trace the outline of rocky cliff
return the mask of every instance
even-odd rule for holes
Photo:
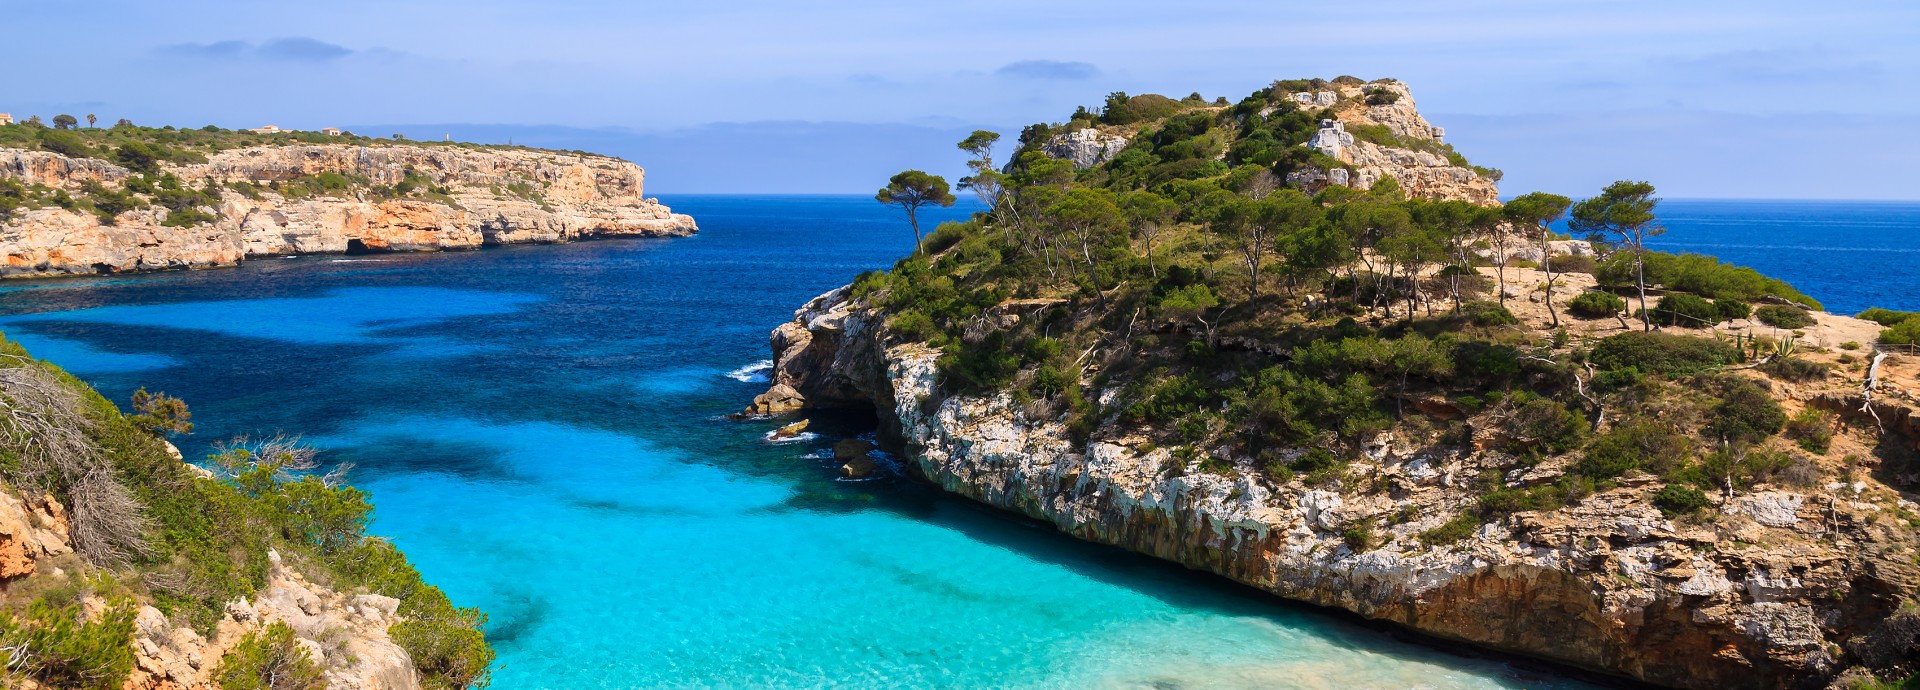
[[[358,251],[429,251],[521,243],[551,243],[593,238],[683,236],[697,231],[694,221],[642,195],[643,169],[619,159],[559,152],[443,145],[333,145],[257,146],[216,152],[195,163],[164,163],[142,174],[108,161],[36,150],[0,149],[0,181],[14,180],[43,200],[0,216],[0,276],[38,276],[230,266],[250,257]],[[153,181],[167,179],[205,196],[190,202],[164,205]],[[100,194],[118,197],[118,205],[85,205]]]
[[[1564,508],[1523,512],[1481,525],[1451,545],[1429,546],[1418,536],[1441,525],[1475,494],[1470,477],[1508,467],[1480,442],[1453,449],[1412,442],[1397,428],[1370,440],[1342,486],[1263,478],[1246,457],[1212,468],[1149,443],[1144,431],[1107,419],[1082,443],[1070,438],[1065,415],[1015,400],[1014,395],[946,395],[937,383],[937,350],[888,334],[882,314],[840,289],[809,302],[774,333],[775,380],[748,411],[766,413],[813,407],[872,406],[909,461],[910,472],[946,490],[1051,524],[1063,532],[1209,571],[1287,598],[1338,608],[1445,638],[1678,688],[1819,687],[1850,665],[1902,668],[1920,658],[1920,613],[1904,603],[1920,586],[1914,553],[1913,503],[1876,480],[1861,479],[1809,488],[1764,485],[1726,501],[1713,521],[1673,520],[1649,502],[1652,478],[1629,478]],[[1514,485],[1554,477],[1570,460],[1551,458],[1508,479]],[[1812,402],[1828,394],[1802,389],[1782,393]],[[1437,406],[1432,413],[1459,415],[1460,410]],[[1096,391],[1103,403],[1119,391]]]
[[[214,676],[224,657],[242,640],[277,622],[291,627],[296,643],[320,669],[327,687],[345,690],[417,690],[421,686],[409,654],[388,636],[387,626],[402,619],[397,615],[398,600],[375,594],[343,594],[312,582],[270,552],[268,583],[255,597],[232,600],[210,637],[175,621],[150,604],[140,604],[134,617],[133,662],[124,690],[215,690]],[[0,492],[0,600],[67,584],[72,576],[89,568],[74,552],[67,508],[48,494]],[[109,609],[109,599],[88,593],[80,602],[87,615],[98,619]],[[9,678],[24,688],[49,688],[29,678]]]

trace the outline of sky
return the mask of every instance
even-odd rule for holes
[[[1649,180],[1670,198],[1918,198],[1913,164],[1920,154],[1920,4],[1911,1],[1505,0],[1326,2],[1163,1],[906,3],[851,0],[832,3],[458,0],[303,3],[91,0],[86,3],[0,1],[1,111],[18,115],[91,114],[152,125],[342,127],[364,134],[522,143],[619,155],[648,168],[648,193],[862,193],[906,167],[958,176],[964,157],[952,144],[979,127],[1014,135],[1027,123],[1062,120],[1079,105],[1097,106],[1110,91],[1241,98],[1276,79],[1345,75],[1406,80],[1421,110],[1473,162],[1505,170],[1504,194],[1541,190],[1580,196],[1622,177]]]

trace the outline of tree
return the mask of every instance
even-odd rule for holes
[[[1389,263],[1389,279],[1396,267],[1407,282],[1406,299],[1408,308],[1407,319],[1413,319],[1416,302],[1421,298],[1420,275],[1427,267],[1445,260],[1448,254],[1441,232],[1430,226],[1418,223],[1395,223],[1386,227],[1387,231],[1378,240],[1377,249]],[[1391,318],[1391,305],[1389,300],[1387,312]]]
[[[1493,253],[1497,271],[1498,302],[1504,306],[1507,295],[1505,288],[1505,270],[1510,260],[1510,246],[1513,238],[1512,227],[1507,224],[1504,214],[1500,208],[1476,206],[1468,221],[1470,230],[1473,235],[1485,238]]]
[[[93,128],[97,126],[98,119],[97,115],[89,113],[85,117],[88,123],[89,128]]]
[[[1663,234],[1666,229],[1656,224],[1655,208],[1658,203],[1653,185],[1643,181],[1617,181],[1604,189],[1599,196],[1583,200],[1572,207],[1569,229],[1586,234],[1590,241],[1601,244],[1617,244],[1626,246],[1634,255],[1635,278],[1644,329],[1651,331],[1654,325],[1647,308],[1644,258],[1646,239]]]
[[[60,114],[53,117],[53,124],[56,129],[63,130],[70,129],[77,125],[77,120],[74,116],[66,114]]]
[[[1471,265],[1469,254],[1474,227],[1473,223],[1478,207],[1468,202],[1456,200],[1417,202],[1412,207],[1412,216],[1428,237],[1446,247],[1446,257],[1441,262],[1452,262],[1462,270]],[[1459,270],[1449,271],[1449,284],[1455,312],[1459,309],[1462,300],[1459,289]],[[1409,275],[1417,284],[1419,275]]]
[[[1106,302],[1099,275],[1099,261],[1110,239],[1114,238],[1124,223],[1122,210],[1114,202],[1112,193],[1105,189],[1078,188],[1070,191],[1050,209],[1050,216],[1077,241],[1082,257],[1088,268],[1090,280],[1102,310],[1106,310]]]
[[[899,207],[905,212],[915,235],[916,253],[922,241],[922,236],[918,223],[917,215],[921,208],[928,206],[950,207],[957,201],[950,192],[948,183],[944,178],[917,170],[907,170],[893,176],[886,187],[881,188],[875,195],[876,200],[883,204]]]
[[[1133,191],[1125,194],[1121,200],[1121,206],[1134,233],[1145,241],[1150,270],[1155,279],[1159,277],[1154,255],[1154,242],[1159,232],[1172,223],[1179,211],[1179,206],[1169,199],[1148,191]]]
[[[1205,339],[1209,348],[1214,346],[1216,321],[1208,321],[1206,315],[1208,311],[1219,305],[1219,301],[1205,284],[1197,283],[1175,289],[1167,293],[1159,305],[1162,316],[1177,323],[1194,322],[1201,326],[1205,334]]]
[[[184,401],[161,392],[148,393],[143,386],[132,395],[131,402],[136,414],[129,417],[129,421],[140,428],[163,438],[179,434],[191,434],[195,425],[189,421],[192,415]]]
[[[1517,230],[1526,229],[1539,239],[1541,269],[1546,272],[1546,301],[1554,329],[1561,326],[1553,305],[1552,292],[1556,278],[1552,270],[1550,244],[1552,234],[1550,225],[1562,218],[1572,201],[1567,197],[1543,192],[1533,192],[1516,198],[1507,203],[1502,210],[1503,215]]]

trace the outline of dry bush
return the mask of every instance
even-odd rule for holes
[[[18,465],[7,469],[5,478],[17,486],[30,486],[65,494],[72,514],[72,536],[75,549],[96,565],[120,567],[147,549],[151,524],[138,500],[118,479],[111,461],[88,433],[94,426],[80,392],[44,366],[22,357],[7,356],[0,367],[0,446],[18,459]]]

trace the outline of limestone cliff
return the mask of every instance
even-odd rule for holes
[[[215,152],[200,163],[165,163],[144,176],[110,162],[36,150],[0,149],[0,180],[13,180],[49,196],[84,200],[89,190],[113,190],[165,176],[208,195],[191,222],[158,203],[111,213],[89,213],[70,204],[48,203],[0,217],[0,276],[42,276],[207,267],[235,264],[249,257],[357,251],[428,251],[523,243],[551,243],[593,238],[683,236],[697,231],[694,221],[642,195],[644,171],[632,163],[612,158],[560,152],[444,145],[332,145],[259,146]]]
[[[1153,446],[1140,430],[1108,419],[1083,444],[1071,439],[1063,415],[1017,402],[1012,395],[947,395],[937,386],[937,350],[889,335],[882,314],[840,289],[813,300],[774,333],[774,386],[749,411],[765,413],[812,407],[872,406],[908,460],[910,472],[953,493],[1040,520],[1081,539],[1115,545],[1221,575],[1280,596],[1346,610],[1441,637],[1678,688],[1819,687],[1850,664],[1902,667],[1920,658],[1920,613],[1898,607],[1920,587],[1908,517],[1919,507],[1875,480],[1810,488],[1765,485],[1727,500],[1711,523],[1670,520],[1649,501],[1651,479],[1630,478],[1561,509],[1526,512],[1482,525],[1457,543],[1429,547],[1416,536],[1441,524],[1474,495],[1468,478],[1502,465],[1476,444],[1449,450],[1407,442],[1393,429],[1367,444],[1348,488],[1264,479],[1245,457],[1223,472]],[[1570,461],[1553,457],[1509,480],[1515,484],[1562,471]],[[1807,389],[1782,393],[1813,404],[1833,394]],[[1381,524],[1384,532],[1355,542],[1354,527]],[[1118,390],[1096,391],[1103,402]]]

